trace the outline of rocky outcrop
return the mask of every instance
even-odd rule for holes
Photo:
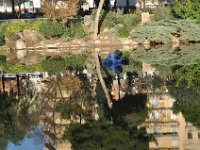
[[[41,37],[37,31],[35,31],[26,29],[24,30],[23,31],[23,38],[27,46],[31,46],[30,47],[35,45],[39,43],[41,41]]]

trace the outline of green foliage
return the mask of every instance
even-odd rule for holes
[[[152,48],[150,49],[152,50],[147,51],[143,48],[139,48],[131,54],[130,59],[131,60],[142,62],[146,62],[151,64],[155,64],[164,66],[181,65],[190,64],[194,64],[200,57],[199,51],[200,49],[200,45],[198,44],[193,44],[186,46],[183,45],[179,48],[181,49],[174,49],[169,46],[166,45],[158,47]]]
[[[68,55],[66,54],[62,57],[56,56],[43,61],[36,64],[31,65],[27,66],[23,64],[12,64],[8,62],[6,62],[6,56],[0,55],[0,68],[7,72],[11,72],[15,73],[22,72],[27,72],[42,71],[46,71],[50,74],[56,74],[65,70],[65,69],[80,70],[84,68],[86,57],[85,55]]]
[[[155,16],[153,16],[153,20],[157,21],[162,20],[169,19],[173,19],[173,16],[171,7],[163,5],[160,6],[156,8],[155,8],[153,12]]]
[[[5,68],[6,71],[9,72],[17,73],[28,72],[42,71],[42,67],[40,63],[36,64],[35,64],[27,66],[23,64],[17,64],[13,65],[11,64],[7,64],[7,69]]]
[[[179,18],[184,19],[188,18],[192,19],[196,19],[200,20],[200,6],[199,2],[191,2],[190,0],[186,0],[183,2],[179,2],[181,1],[176,0],[174,7],[174,12],[176,17]]]
[[[172,86],[168,86],[169,91],[172,96],[176,99],[176,101],[173,107],[173,109],[176,113],[180,112],[182,113],[184,117],[187,122],[191,122],[191,123],[199,128],[200,126],[200,111],[199,106],[200,108],[200,97],[199,93],[197,93],[195,89],[191,88],[185,88],[184,85],[179,85],[178,87]]]
[[[102,22],[99,22],[103,25],[100,27],[105,28],[112,28],[117,26],[115,25],[121,24],[129,30],[133,29],[133,27],[137,25],[140,21],[140,18],[138,14],[123,14],[123,11],[118,9],[117,12],[113,11],[106,12],[102,11],[101,18],[103,19]]]
[[[44,70],[48,72],[50,74],[56,74],[60,72],[61,72],[66,68],[64,59],[61,57],[55,57],[42,61],[41,65],[43,69]]]
[[[63,58],[65,62],[65,66],[69,69],[73,69],[71,70],[76,69],[80,70],[78,69],[83,69],[85,65],[86,57],[87,59],[86,55],[75,55],[65,54],[63,57]]]
[[[195,21],[189,20],[160,20],[162,21],[152,22],[140,27],[131,34],[131,37],[137,41],[139,42],[143,42],[147,37],[150,41],[162,42],[163,43],[167,43],[171,42],[172,34],[175,33],[179,34],[180,35],[180,39],[184,41],[200,41],[200,35],[197,33],[200,33],[200,27]]]
[[[127,28],[121,27],[119,29],[118,27],[117,33],[118,37],[125,38],[129,36],[129,30],[128,32]]]
[[[57,22],[47,21],[49,22],[44,22],[40,25],[39,30],[46,38],[51,38],[60,37],[65,31],[65,29],[63,25]]]
[[[187,88],[191,87],[195,89],[199,92],[200,92],[200,61],[199,61],[195,64],[187,65],[183,66],[176,71],[176,76],[178,85],[179,84],[184,84]]]
[[[71,22],[71,23],[68,30],[70,34],[70,37],[79,38],[77,39],[82,38],[85,36],[85,33],[81,24],[81,22]]]
[[[4,23],[0,25],[0,31],[4,31],[2,33],[6,36],[8,36],[12,34],[13,33],[20,32],[24,30],[24,29],[28,29],[32,30],[39,31],[39,28],[41,24],[45,23],[45,21],[25,21],[23,22],[10,22]]]
[[[17,127],[17,123],[16,112],[17,114],[16,103],[17,101],[11,97],[5,96],[4,98],[1,94],[0,96],[1,103],[0,108],[0,121],[1,119],[0,126],[0,149],[2,150],[6,149],[8,142],[13,142],[14,144],[18,144],[23,138],[25,136],[25,132],[20,130],[18,126]]]
[[[4,43],[4,37],[3,33],[0,32],[0,45],[1,47]]]
[[[70,115],[71,117],[70,113],[70,109],[71,109],[69,100],[60,100],[60,101],[56,103],[55,110],[55,111],[60,113],[62,118],[65,119],[70,119]]]
[[[65,70],[66,69],[78,70],[83,69],[84,65],[85,65],[86,57],[85,55],[68,55],[66,54],[62,57],[53,57],[49,59],[42,61],[41,66],[41,68],[45,71],[46,71],[51,74],[56,74]]]
[[[116,150],[122,150],[126,149],[127,150],[131,149],[146,150],[147,148],[147,144],[145,144],[145,140],[139,139],[138,137],[136,138],[140,140],[135,140],[133,136],[127,131],[120,127],[119,126],[111,125],[103,121],[99,121],[95,122],[91,122],[88,124],[83,125],[77,124],[71,125],[68,130],[69,131],[65,133],[64,137],[70,140],[71,143],[74,150],[94,150],[94,149],[98,150],[102,149],[107,150],[115,149]]]
[[[65,31],[61,37],[64,41],[67,41],[72,38],[78,38],[78,39],[82,38],[86,35],[83,29],[81,22],[74,21],[76,22],[71,22],[69,26],[69,27],[66,28]]]
[[[119,36],[126,37],[128,36],[128,32],[130,32],[134,27],[138,25],[141,19],[140,20],[140,15],[135,13],[131,14],[123,14],[123,10],[118,9],[117,12],[113,11],[101,11],[100,20],[99,25],[101,29],[105,29],[106,28],[110,29],[109,32],[112,28],[111,34],[114,36]],[[97,12],[93,12],[93,18],[95,17],[95,13]],[[122,28],[119,28],[119,26],[123,26],[123,30]],[[113,32],[115,33],[112,33]]]

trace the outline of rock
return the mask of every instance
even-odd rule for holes
[[[27,46],[33,46],[41,41],[41,39],[39,33],[38,33],[35,31],[30,30],[26,29],[24,30],[23,31],[23,39],[24,39]]]
[[[9,35],[11,36],[5,37],[5,46],[11,49],[11,50],[15,49],[16,45],[16,41],[20,39],[20,36],[16,33],[12,33],[14,34]]]
[[[16,49],[22,49],[26,48],[26,43],[21,39],[20,39],[16,41],[16,47],[15,45]]]
[[[144,12],[142,13],[141,14],[141,24],[144,25],[142,24],[146,23],[150,21],[150,16],[149,12]]]
[[[144,48],[148,50],[148,49],[152,48],[150,46],[150,41],[146,39],[145,40],[143,43]]]
[[[23,61],[23,60],[27,53],[26,50],[18,50],[16,54],[17,54],[17,59],[21,61],[19,62]]]
[[[42,55],[37,53],[34,53],[26,55],[25,59],[24,60],[25,65],[30,65],[35,64],[45,59],[46,58],[42,57]]]
[[[172,46],[173,48],[177,48],[180,47],[180,38],[177,36],[173,36],[172,39]]]

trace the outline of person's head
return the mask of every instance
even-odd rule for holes
[[[120,59],[122,55],[122,52],[119,50],[115,50],[114,55],[116,59]]]

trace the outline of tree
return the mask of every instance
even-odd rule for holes
[[[17,105],[17,101],[15,98],[8,96],[4,96],[0,95],[0,99],[1,103],[0,108],[0,136],[0,149],[2,150],[6,149],[8,142],[11,142],[16,144],[20,142],[23,138],[25,136],[25,132],[24,130],[20,130],[20,128],[17,123],[18,118],[16,117],[17,111],[16,107]]]
[[[148,145],[147,141],[143,139],[142,139],[138,136],[142,133],[136,133],[136,130],[133,134],[123,128],[119,126],[109,124],[104,121],[98,121],[96,122],[91,122],[87,124],[82,125],[78,124],[71,125],[67,131],[65,133],[64,138],[67,138],[72,144],[72,148],[76,150],[92,150],[96,149],[111,150],[120,150],[124,149],[128,150],[132,149],[139,150],[146,150]]]
[[[69,18],[77,15],[79,8],[79,1],[77,0],[65,0],[57,2],[58,1],[52,0],[43,0],[42,3],[43,1],[42,11],[48,19],[61,21],[68,20]]]
[[[186,0],[179,2],[181,1],[176,0],[175,4],[173,10],[174,8],[174,11],[175,17],[183,19],[188,19],[186,18],[194,19],[198,19],[199,22],[200,20],[200,5],[198,1],[194,0]]]
[[[173,105],[173,109],[176,113],[180,112],[182,113],[184,117],[187,122],[191,122],[191,123],[199,128],[200,126],[200,108],[199,110],[200,104],[200,95],[195,89],[191,88],[185,88],[184,85],[180,85],[176,87],[174,86],[168,86],[169,92],[176,100],[175,104]]]
[[[98,8],[96,13],[94,25],[94,38],[98,38],[97,37],[99,30],[99,20],[101,11],[103,7],[103,5],[105,1],[106,0],[100,0]]]
[[[200,77],[199,79],[200,75],[200,61],[198,61],[197,64],[187,65],[184,66],[180,68],[176,71],[177,84],[181,84],[188,88],[193,88],[197,90],[197,92],[200,92]]]

